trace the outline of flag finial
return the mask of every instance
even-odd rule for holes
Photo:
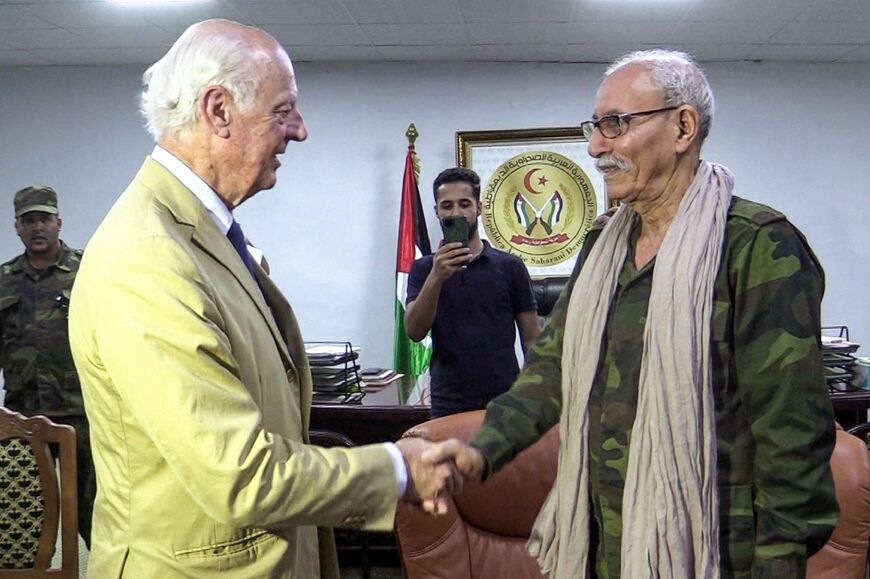
[[[408,128],[405,134],[408,140],[409,145],[413,146],[419,134],[418,133],[415,124],[411,123]]]

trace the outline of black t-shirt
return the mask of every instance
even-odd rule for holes
[[[515,319],[520,312],[537,310],[527,268],[518,257],[494,249],[484,240],[484,250],[465,270],[455,273],[442,286],[432,330],[433,352],[430,368],[432,417],[484,408],[491,399],[509,389],[519,370],[515,349],[516,330]],[[416,299],[432,268],[433,256],[426,256],[415,261],[409,275],[406,304]]]

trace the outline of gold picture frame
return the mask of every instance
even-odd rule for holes
[[[611,205],[606,196],[603,178],[595,168],[595,160],[586,152],[587,142],[579,126],[499,130],[461,131],[456,133],[456,161],[459,166],[473,169],[481,177],[481,200],[482,212],[479,230],[483,239],[487,239],[496,248],[519,256],[524,260],[533,278],[539,278],[570,275],[583,240],[595,217]],[[562,177],[562,190],[538,191],[531,185],[529,179],[537,171],[542,171],[541,183],[547,182],[545,175],[553,176],[553,184]],[[525,182],[518,177],[525,170]],[[528,192],[521,191],[523,182]]]

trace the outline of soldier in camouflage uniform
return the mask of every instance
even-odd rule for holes
[[[836,523],[838,511],[829,464],[834,442],[833,416],[823,375],[820,347],[820,307],[824,286],[823,270],[803,236],[780,212],[733,195],[728,212],[721,261],[714,283],[710,350],[716,433],[719,522],[719,576],[779,579],[805,577],[806,558],[825,544]],[[629,446],[637,408],[644,329],[655,267],[655,253],[640,245],[650,193],[657,182],[672,183],[673,136],[679,135],[678,112],[665,108],[686,109],[684,94],[677,103],[667,101],[666,92],[646,64],[629,61],[611,68],[614,76],[622,72],[624,103],[603,102],[601,89],[595,112],[601,115],[587,130],[590,154],[609,165],[608,194],[635,208],[639,217],[631,230],[627,253],[609,309],[588,407],[588,444],[590,515],[590,555],[585,573],[578,568],[574,576],[613,579],[620,576],[623,502]],[[590,231],[572,275],[512,389],[489,404],[482,428],[457,461],[461,469],[473,477],[487,478],[559,422],[562,409],[562,355],[569,298],[582,268],[606,224],[600,223]],[[649,79],[657,89],[651,95],[634,91]],[[645,179],[651,166],[664,176],[661,181]],[[644,109],[663,114],[630,115]],[[661,142],[672,148],[662,155]],[[644,131],[659,143],[643,139]]]
[[[80,386],[69,347],[67,321],[70,294],[83,251],[70,248],[58,238],[62,222],[58,214],[56,193],[49,187],[28,187],[16,193],[14,200],[16,232],[25,246],[25,253],[0,265],[0,366],[3,370],[6,407],[27,415],[46,415],[56,422],[71,425],[76,429],[77,441],[79,531],[86,543],[90,545],[91,516],[96,487],[89,440],[89,433]]]

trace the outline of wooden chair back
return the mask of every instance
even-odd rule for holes
[[[44,416],[27,417],[0,406],[0,579],[33,579],[47,577],[70,579],[78,579],[78,531],[75,430],[72,426],[56,424]],[[59,526],[61,533],[62,560],[60,569],[51,567]],[[56,445],[60,466],[60,478],[59,485],[52,450],[49,445]]]

